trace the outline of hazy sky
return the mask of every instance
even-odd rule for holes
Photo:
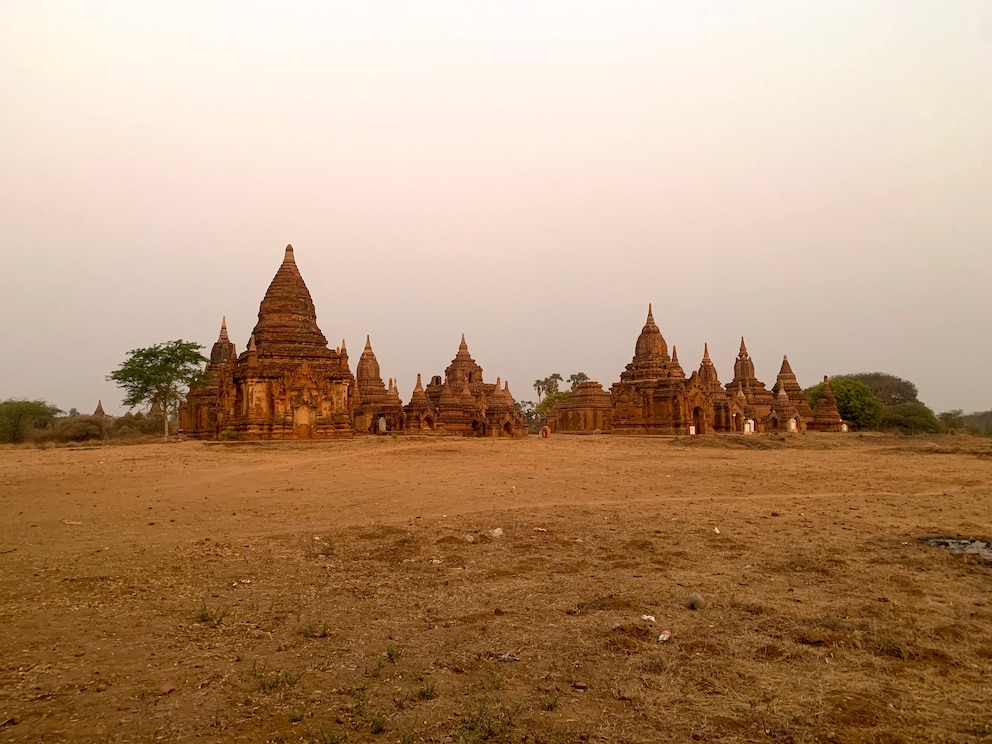
[[[120,392],[104,378],[134,348],[179,338],[212,344],[225,314],[233,341],[244,350],[264,292],[291,242],[331,347],[345,337],[354,365],[369,332],[384,375],[396,377],[406,401],[418,374],[441,374],[464,333],[489,382],[501,375],[517,399],[533,399],[535,378],[584,371],[608,388],[630,360],[648,304],[687,372],[698,365],[705,341],[725,383],[743,334],[761,378],[771,386],[785,352],[804,387],[826,374],[879,370],[909,378],[933,409],[992,409],[992,3],[975,0],[653,0],[649,2],[182,2],[0,1],[0,397],[45,398],[64,409],[120,411]]]

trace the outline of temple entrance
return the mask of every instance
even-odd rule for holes
[[[790,418],[787,423],[787,427],[789,432],[795,432],[798,428],[798,424],[796,418]]]
[[[510,422],[506,422],[503,427],[503,433],[507,436],[513,437],[513,428]]]
[[[703,412],[701,407],[698,406],[693,409],[692,414],[693,429],[695,434],[705,434]]]
[[[388,426],[386,418],[383,416],[379,416],[377,422],[377,430],[379,434],[384,434],[387,432]]]
[[[312,409],[307,405],[301,405],[294,410],[294,438],[312,438]]]
[[[732,420],[732,430],[735,432],[743,432],[743,416],[739,413],[734,413]]]
[[[423,424],[422,428],[430,431],[434,431],[434,420],[430,417],[428,417],[423,420]]]

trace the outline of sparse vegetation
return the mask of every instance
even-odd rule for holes
[[[213,609],[209,608],[205,600],[202,599],[196,613],[196,621],[204,625],[212,627],[216,627],[222,624],[229,611],[227,608],[217,608]]]
[[[281,687],[292,687],[296,685],[301,677],[301,672],[294,670],[269,670],[264,663],[260,664],[256,661],[252,667],[251,673],[258,685],[260,690],[264,692],[270,692]]]
[[[400,440],[383,462],[382,450],[357,440],[326,445],[112,447],[63,453],[19,449],[0,459],[0,487],[12,518],[0,546],[7,570],[0,614],[18,619],[0,634],[0,654],[23,667],[23,686],[7,685],[19,738],[99,739],[126,700],[129,738],[197,741],[242,738],[278,742],[494,742],[618,740],[732,741],[918,741],[939,729],[949,741],[981,741],[992,736],[977,673],[992,660],[992,616],[984,605],[990,567],[979,556],[953,555],[918,538],[974,533],[989,509],[992,441],[963,433],[911,437],[865,434],[672,438],[556,438],[552,458],[541,444]],[[86,707],[58,692],[46,664],[88,689]],[[477,508],[490,483],[502,494],[515,484],[524,497]],[[314,559],[308,549],[333,543],[333,560]],[[686,604],[692,591],[703,593],[709,605],[694,612]],[[402,458],[412,477],[398,482],[392,467]],[[341,498],[310,498],[329,483]],[[482,538],[498,524],[505,533],[499,540]],[[394,504],[382,506],[386,479]]]
[[[399,645],[393,642],[387,643],[386,651],[386,655],[389,661],[393,664],[397,663],[402,654],[402,650]]]

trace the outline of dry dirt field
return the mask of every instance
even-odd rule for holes
[[[0,742],[644,742],[677,741],[879,742],[992,741],[992,564],[923,543],[932,536],[992,537],[992,441],[962,436],[925,438],[812,434],[801,436],[677,438],[565,437],[519,441],[371,437],[320,444],[174,444],[0,451]],[[708,601],[702,610],[686,606],[694,590]]]

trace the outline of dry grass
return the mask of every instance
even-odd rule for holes
[[[195,444],[80,452],[0,452],[0,499],[10,519],[0,532],[0,598],[0,730],[5,740],[361,742],[571,742],[744,741],[833,742],[988,741],[992,736],[992,613],[988,601],[992,566],[920,543],[924,535],[992,533],[992,468],[981,440],[933,441],[938,453],[907,437],[806,437],[753,441],[584,438],[506,443],[447,441],[358,441],[322,446],[213,448]],[[685,603],[691,590],[706,595],[707,608],[693,612]],[[665,627],[674,632],[669,642],[656,642]]]

